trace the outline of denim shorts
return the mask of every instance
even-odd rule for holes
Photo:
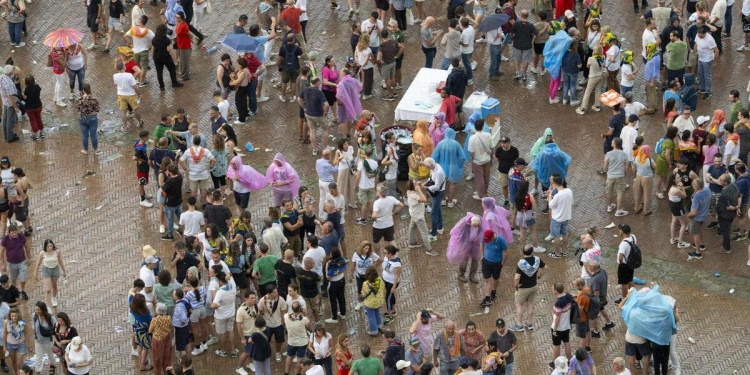
[[[15,352],[19,354],[25,354],[26,352],[26,344],[27,343],[23,342],[18,344],[14,344],[8,343],[6,349],[11,352]]]
[[[563,236],[568,234],[568,226],[569,222],[568,220],[560,222],[559,222],[554,219],[550,221],[550,231],[552,236],[556,238],[557,237]]]

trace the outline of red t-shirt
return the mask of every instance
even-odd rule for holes
[[[252,81],[256,81],[257,77],[256,73],[258,69],[262,64],[255,54],[254,54],[247,53],[243,56],[246,61],[248,65],[247,68],[252,74],[251,82]]]
[[[301,10],[295,7],[288,7],[281,12],[280,19],[286,22],[295,34],[301,33],[301,26],[300,22]]]
[[[461,99],[451,94],[449,97],[443,99],[441,106],[440,111],[441,112],[445,113],[445,120],[448,125],[453,125],[456,120],[457,111],[457,106],[461,101]]]
[[[177,49],[192,49],[189,27],[187,22],[182,22],[177,24],[175,28],[176,39]]]
[[[137,65],[135,61],[133,60],[131,60],[125,64],[125,72],[135,75],[134,68]]]

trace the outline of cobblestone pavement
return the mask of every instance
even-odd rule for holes
[[[52,106],[53,78],[44,65],[47,50],[40,43],[48,32],[61,25],[84,28],[85,12],[80,1],[56,2],[43,0],[30,3],[29,37],[25,48],[8,51],[6,33],[0,33],[4,53],[14,57],[25,73],[34,73],[43,90],[45,123],[51,132],[44,142],[33,143],[26,134],[22,142],[0,145],[0,154],[9,155],[15,166],[23,167],[36,187],[31,194],[33,226],[40,227],[33,236],[34,253],[39,252],[43,238],[53,238],[64,251],[71,277],[61,293],[61,310],[67,312],[97,359],[92,374],[138,374],[129,352],[129,333],[116,333],[116,327],[126,327],[126,293],[140,266],[140,246],[152,243],[164,257],[172,256],[170,244],[159,241],[157,211],[138,207],[131,144],[137,136],[111,132],[120,116],[103,113],[115,109],[115,88],[111,82],[113,54],[91,52],[87,80],[102,103],[103,155],[86,157],[79,154],[80,140],[74,109]],[[746,242],[734,242],[734,252],[726,256],[712,251],[719,246],[714,235],[707,235],[709,251],[703,260],[686,261],[686,253],[668,245],[666,233],[669,217],[665,202],[654,201],[655,214],[648,217],[630,215],[617,219],[607,214],[603,203],[604,180],[593,172],[602,164],[600,136],[609,118],[607,111],[578,116],[572,107],[550,106],[546,98],[548,78],[534,76],[525,84],[508,77],[514,71],[507,61],[501,66],[507,76],[489,86],[486,75],[489,62],[485,45],[477,45],[473,57],[479,64],[473,87],[501,100],[503,127],[524,156],[545,127],[552,126],[562,149],[573,156],[570,179],[576,202],[571,228],[575,234],[592,225],[629,223],[637,234],[648,261],[638,274],[659,285],[679,301],[683,316],[677,343],[685,374],[750,374],[747,320],[750,309],[745,251]],[[398,219],[398,243],[405,266],[394,329],[405,336],[414,313],[427,306],[443,312],[462,327],[471,318],[488,334],[497,315],[515,322],[511,290],[512,266],[503,272],[499,299],[486,315],[477,307],[482,295],[477,285],[461,283],[444,257],[431,258],[418,249],[406,248],[406,220]],[[237,129],[241,144],[251,140],[256,150],[244,159],[263,172],[276,151],[284,152],[314,192],[316,178],[308,145],[297,144],[296,105],[279,103],[276,90],[267,84],[265,93],[273,99],[260,105],[260,115]],[[173,113],[181,106],[207,131],[214,69],[221,53],[208,56],[196,49],[193,56],[193,79],[176,91],[159,92],[156,82],[147,87],[143,98],[144,117],[151,130],[163,112]],[[550,272],[542,280],[533,318],[537,330],[519,334],[520,346],[517,356],[518,374],[547,374],[546,363],[551,360],[551,345],[547,328],[550,323],[552,282],[569,282],[581,272],[575,261],[546,259]],[[340,63],[349,52],[347,10],[331,11],[324,0],[309,5],[308,42],[314,50],[336,55]],[[733,37],[725,42],[726,50],[715,70],[715,96],[707,101],[699,100],[698,115],[710,114],[714,108],[727,108],[726,94],[730,88],[743,89],[746,77],[746,55],[734,51],[742,40],[736,16]],[[642,27],[628,1],[607,2],[603,21],[625,38],[624,48],[639,52]],[[214,1],[214,12],[206,17],[207,46],[224,36],[241,12],[253,16],[257,1]],[[625,328],[618,316],[616,329],[593,341],[593,355],[601,373],[611,373],[611,359],[622,354]],[[418,25],[408,28],[404,78],[407,85],[424,62],[419,46]],[[355,346],[365,342],[381,349],[383,342],[364,336],[364,315],[355,312],[331,329],[335,334],[353,329]],[[479,212],[480,206],[471,197],[471,187],[464,183],[458,188],[459,206],[445,211],[448,228],[467,211]],[[234,361],[205,354],[195,358],[197,373],[227,374],[233,371]],[[374,97],[362,106],[377,113],[383,126],[391,123],[396,102],[381,102],[377,86]],[[646,116],[641,125],[648,143],[653,145],[662,133],[660,116]],[[369,230],[353,225],[354,213],[347,214],[349,248],[370,237]],[[250,205],[256,222],[262,218],[270,200],[270,192],[254,193]],[[602,230],[600,242],[609,247],[605,264],[614,279],[613,230]],[[427,0],[428,12],[438,16],[438,26],[445,27],[445,1]],[[39,283],[31,283],[27,313],[44,294]],[[642,75],[638,74],[636,98],[645,102]],[[443,254],[449,236],[441,235],[434,247]],[[509,253],[511,265],[518,260],[520,251],[516,242]],[[617,299],[617,287],[611,279],[609,300]],[[360,18],[370,11],[371,3],[366,1]],[[548,217],[540,215],[540,228],[546,228]],[[518,8],[530,8],[530,0],[521,0]],[[495,180],[490,192],[500,196]],[[347,298],[353,299],[354,287],[350,284]],[[146,6],[151,15],[157,15],[156,7]],[[712,275],[717,269],[725,276],[718,279]],[[282,373],[282,368],[274,363],[274,373]],[[625,202],[630,207],[632,199],[629,191]],[[728,295],[729,288],[736,288],[736,295]],[[97,173],[84,179],[88,170]],[[155,82],[153,71],[148,78]]]

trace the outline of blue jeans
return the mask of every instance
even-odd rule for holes
[[[495,45],[491,44],[489,47],[490,53],[490,58],[489,79],[499,74],[499,72],[501,61],[501,53],[502,45]]]
[[[179,223],[179,218],[182,212],[181,204],[174,207],[170,207],[165,205],[164,210],[166,214],[168,223],[167,234],[172,237],[173,233],[173,229],[175,221],[175,216]]]
[[[456,373],[459,369],[460,368],[458,360],[452,362],[448,362],[440,360],[440,368],[439,374],[442,375],[452,375]]]
[[[724,32],[728,35],[726,36],[731,36],[732,18],[732,11],[733,5],[727,5],[727,6],[724,18]]]
[[[257,114],[258,109],[258,105],[256,92],[257,92],[258,80],[253,80],[248,83],[248,91],[247,95],[249,100],[249,106],[248,106],[250,114]]]
[[[98,150],[98,140],[97,136],[98,122],[98,116],[94,114],[90,115],[81,115],[79,122],[81,129],[83,150],[88,151],[88,144],[90,138],[94,150]]]
[[[23,24],[22,22],[18,23],[10,23],[9,21],[8,26],[9,38],[11,42],[11,44],[17,45],[21,43],[21,33],[23,28]]]
[[[468,81],[473,79],[472,64],[472,53],[468,53],[466,54],[462,54],[462,61],[464,65],[465,69],[467,73],[467,77]]]
[[[431,217],[431,229],[430,234],[435,237],[438,229],[443,229],[443,220],[441,208],[441,203],[445,194],[445,191],[442,191],[436,195],[432,197],[430,219]]]
[[[447,70],[450,65],[451,67],[451,64],[452,58],[444,57],[443,56],[441,63],[441,69],[443,70]]]
[[[576,93],[577,79],[578,75],[577,73],[573,74],[569,73],[563,73],[563,81],[562,79],[563,87],[563,92],[562,90],[563,98],[563,102],[568,101],[569,96],[571,102],[576,100]]]
[[[712,67],[713,61],[709,62],[704,62],[698,61],[699,86],[699,90],[703,92],[711,93],[712,89]]]
[[[621,85],[620,88],[620,93],[623,97],[626,93],[634,91],[633,90],[633,86],[625,86]]]
[[[368,329],[368,333],[372,334],[373,333],[378,333],[378,328],[382,325],[382,320],[381,315],[379,309],[374,309],[364,306],[367,320]]]
[[[74,70],[68,69],[68,73],[69,79],[70,90],[73,91],[75,87],[76,76],[78,79],[78,88],[79,92],[83,92],[83,87],[85,75],[85,70],[86,69],[82,68],[78,70]]]
[[[425,68],[432,68],[434,59],[437,51],[437,49],[433,47],[434,48],[428,48],[422,47],[422,50],[425,56]]]

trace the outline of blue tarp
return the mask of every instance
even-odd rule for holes
[[[573,38],[570,38],[565,30],[559,30],[554,36],[550,37],[545,45],[543,52],[544,58],[544,65],[553,80],[558,78],[561,68],[563,57],[565,53],[569,48]]]
[[[622,308],[622,317],[630,333],[639,336],[643,337],[659,345],[669,345],[672,334],[676,327],[673,310],[659,291],[659,286],[657,285],[652,289],[646,293],[640,292],[631,292]]]

